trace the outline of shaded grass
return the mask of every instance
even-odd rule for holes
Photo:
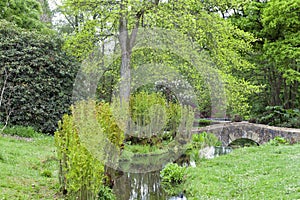
[[[9,199],[58,199],[57,193],[59,185],[58,184],[58,165],[56,157],[54,142],[54,138],[49,136],[41,136],[33,138],[25,138],[6,136],[0,135],[0,200]]]
[[[253,147],[237,149],[230,154],[218,157],[211,160],[205,160],[200,162],[196,168],[187,168],[186,180],[183,186],[187,193],[188,199],[263,199],[300,199],[300,144],[291,146],[272,146],[268,145],[257,147]]]

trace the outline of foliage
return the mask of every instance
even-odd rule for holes
[[[205,148],[205,147],[216,146],[221,146],[222,144],[215,135],[210,133],[203,132],[199,134],[193,134],[192,137],[191,142],[187,144],[186,149],[186,153],[190,156],[192,160],[197,161],[198,161],[199,157],[199,150]]]
[[[175,163],[168,163],[163,169],[160,173],[161,177],[162,177],[162,181],[167,183],[174,184],[179,184],[183,182],[184,178],[185,167],[182,167]]]
[[[164,117],[166,110],[166,101],[163,97],[163,96],[157,93],[153,93],[149,94],[146,92],[142,91],[131,96],[130,102],[130,106],[131,118],[135,124],[136,123],[139,126],[145,126],[149,124],[154,117],[158,119],[158,123],[165,123],[163,122],[167,120]],[[161,113],[157,113],[157,111],[161,111]]]
[[[102,180],[104,177],[104,164],[98,160],[81,144],[75,122],[73,116],[64,115],[63,120],[63,124],[61,121],[59,124],[59,129],[55,133],[55,143],[57,148],[58,158],[60,162],[59,171],[59,179],[61,187],[61,191],[65,194],[70,198],[85,199],[96,199],[97,195],[102,184]]]
[[[205,119],[199,119],[198,121],[198,125],[199,127],[203,127],[206,126],[211,125],[211,120]]]
[[[0,85],[2,89],[4,83],[3,79],[7,78],[6,87],[4,91],[2,106],[1,105],[0,121],[4,122],[8,114],[10,114],[9,120],[9,124],[14,125],[33,126],[36,130],[53,134],[57,126],[57,121],[61,118],[63,114],[69,111],[73,86],[73,81],[77,71],[78,66],[72,58],[65,55],[61,48],[62,43],[60,39],[52,35],[46,34],[42,34],[32,31],[28,31],[19,28],[12,24],[2,20],[0,23],[0,53],[1,57],[0,62]]]
[[[39,2],[35,0],[4,0],[0,2],[0,19],[4,19],[17,25],[22,28],[29,29],[39,30],[44,29],[46,28],[46,24],[45,24],[40,21],[40,17],[42,14],[42,10],[41,6]]]
[[[66,0],[62,7],[62,12],[68,16],[69,22],[73,28],[74,32],[68,35],[65,47],[71,54],[83,59],[92,52],[92,46],[96,46],[100,49],[103,57],[111,45],[118,49],[118,31],[125,30],[127,37],[127,42],[122,42],[123,40],[119,40],[122,48],[135,39],[132,33],[138,32],[139,26],[148,27],[158,27],[167,30],[174,30],[185,35],[198,46],[195,51],[209,54],[215,64],[213,67],[221,74],[227,74],[222,77],[227,91],[226,94],[229,98],[219,94],[218,97],[223,99],[226,106],[229,106],[228,112],[245,116],[249,115],[249,110],[251,106],[248,101],[250,95],[257,91],[259,87],[246,80],[240,79],[236,76],[237,72],[251,71],[253,65],[244,58],[244,55],[251,51],[251,44],[254,40],[252,35],[241,30],[232,25],[229,20],[225,20],[218,16],[204,11],[202,2],[194,0],[184,0],[167,2],[158,0],[154,1],[112,1],[104,3],[100,5],[89,0],[87,4],[72,0]],[[149,61],[160,60],[159,63],[168,64],[173,62],[175,66],[182,65],[181,74],[185,75],[197,93],[202,111],[209,115],[211,103],[209,97],[211,95],[209,90],[219,88],[218,82],[212,83],[211,88],[206,87],[198,74],[202,71],[196,72],[189,65],[180,54],[175,56],[177,58],[169,59],[171,53],[160,49],[155,53],[147,49],[140,52],[140,49],[134,49],[129,45],[126,50],[128,57],[126,62],[122,59],[118,67],[119,69],[122,63],[129,63],[128,70],[134,67],[136,60],[140,60],[143,64]],[[193,47],[189,45],[187,49],[181,49],[182,52],[189,52]],[[108,64],[103,60],[103,67]],[[126,19],[121,20],[122,16]]]
[[[7,127],[3,130],[3,134],[7,134],[8,135],[24,137],[31,138],[38,137],[40,134],[37,132],[31,127],[27,127],[15,125],[16,126]]]
[[[105,186],[101,186],[100,189],[99,193],[98,194],[99,198],[98,196],[98,200],[114,200],[116,199],[113,193],[112,189],[108,188],[110,187]]]
[[[144,91],[140,91],[131,96],[130,103],[130,111],[132,123],[131,126],[131,132],[133,132],[133,135],[137,133],[140,134],[144,134],[144,137],[151,137],[152,141],[156,138],[162,137],[165,139],[170,139],[170,137],[174,137],[176,133],[179,126],[184,108],[178,103],[168,102],[165,98],[165,96],[160,93],[150,92]]]
[[[168,121],[166,126],[166,130],[170,131],[171,133],[175,131],[178,127],[180,123],[183,109],[186,109],[181,106],[181,105],[177,103],[169,102],[168,105],[167,109],[167,113]]]
[[[181,184],[182,184],[184,180],[184,176],[186,168],[184,167],[182,167],[175,163],[168,163],[162,170],[160,173],[160,175],[162,179],[162,185],[164,189],[167,193],[169,195],[177,195],[181,192],[182,192]]]
[[[220,145],[220,141],[218,139],[214,134],[210,133],[203,132],[199,134],[193,134],[192,137],[192,143],[193,143],[198,147],[202,148],[208,146],[218,146]]]
[[[114,116],[113,115],[111,105],[110,107],[109,103],[98,103],[100,104],[96,105],[96,109],[97,115],[96,113],[97,120],[101,126],[102,129],[107,138],[111,141],[110,142],[119,147],[123,144],[124,137],[124,133],[123,130],[120,129]]]
[[[284,144],[287,145],[285,144],[289,144],[289,143],[285,138],[278,136],[274,137],[276,138],[270,140],[268,143],[270,145],[276,146]]]
[[[265,111],[262,115],[262,117],[258,119],[258,122],[261,123],[276,126],[282,126],[296,128],[300,128],[300,113],[299,109],[286,109],[281,106],[267,106]]]
[[[263,86],[262,90],[254,94],[250,99],[250,103],[253,108],[252,113],[257,115],[261,114],[266,106],[282,106],[286,109],[292,109],[299,108],[299,58],[299,23],[299,2],[295,0],[279,1],[281,0],[261,1],[247,0],[235,7],[235,12],[229,17],[231,21],[241,29],[245,31],[253,33],[257,39],[253,44],[254,48],[254,52],[246,57],[250,62],[255,63],[256,67],[250,72],[242,73],[241,76],[255,83]]]

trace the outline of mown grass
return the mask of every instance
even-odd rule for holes
[[[204,160],[200,162],[196,168],[188,168],[186,172],[185,182],[182,187],[185,189],[188,200],[193,199],[197,200],[202,199],[300,199],[300,144],[291,146],[290,145],[274,146],[269,145],[236,149],[232,153],[209,160]],[[26,139],[13,136],[4,136],[0,135],[0,200],[21,199],[62,199],[58,194],[58,162],[57,164],[54,142],[54,138],[49,136],[40,136]]]
[[[209,160],[204,160],[195,168],[188,168],[183,187],[186,191],[189,200],[193,199],[197,200],[202,199],[300,199],[300,144],[291,146],[289,145],[278,146],[264,145],[264,146],[235,149],[232,153]]]
[[[58,182],[58,165],[56,157],[54,142],[54,138],[49,136],[40,136],[32,138],[24,138],[12,136],[6,136],[0,135],[0,200],[22,199],[58,199],[57,191],[59,187]]]

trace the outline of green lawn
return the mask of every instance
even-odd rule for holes
[[[59,185],[58,184],[58,164],[55,156],[54,137],[42,136],[28,140],[14,137],[9,137],[0,135],[0,200],[33,199],[58,199],[57,193]]]
[[[204,160],[195,168],[188,168],[184,186],[189,200],[193,199],[197,200],[202,199],[255,199],[264,199],[268,200],[272,199],[292,199],[290,200],[300,199],[300,144],[291,146],[272,146],[268,145],[257,147],[253,147],[237,149],[230,154],[218,157],[211,160]]]
[[[189,200],[194,199],[198,200],[201,199],[300,199],[300,145],[286,146],[269,146],[265,146],[244,148],[235,150],[230,154],[209,160],[201,161],[197,168],[188,168],[184,186]],[[53,137],[41,137],[35,138],[29,141],[12,137],[6,137],[0,136],[0,200],[21,199],[59,199],[58,193],[58,163],[57,163]]]

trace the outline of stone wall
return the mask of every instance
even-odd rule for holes
[[[232,142],[237,139],[245,138],[250,139],[254,141],[259,144],[263,144],[276,137],[279,136],[284,138],[292,144],[300,141],[300,129],[296,129],[276,127],[258,124],[254,124],[246,122],[234,122],[232,123],[217,124],[205,127],[195,129],[193,132],[194,134],[198,134],[205,131],[205,132],[212,133],[217,136],[224,146],[228,146]]]

